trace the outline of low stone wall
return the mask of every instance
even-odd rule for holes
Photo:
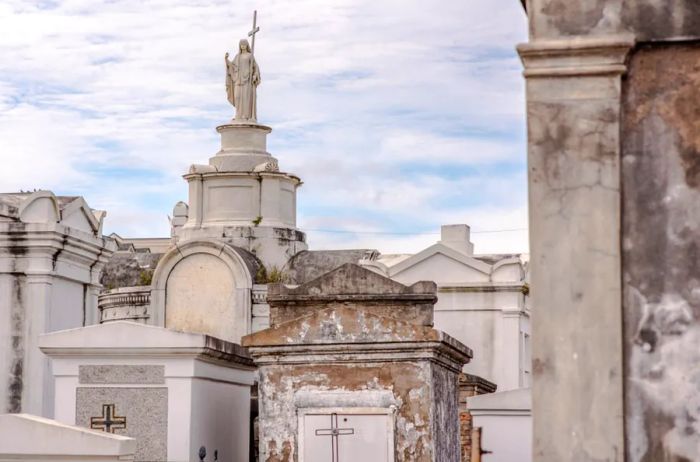
[[[127,287],[115,289],[103,292],[98,298],[98,306],[100,314],[100,323],[124,320],[146,323],[149,317],[149,308],[151,301],[151,286],[138,286],[136,287]]]

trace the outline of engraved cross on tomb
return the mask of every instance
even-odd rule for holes
[[[330,415],[331,421],[331,428],[325,429],[315,429],[315,436],[331,436],[331,462],[339,462],[339,456],[338,437],[344,435],[354,435],[354,428],[339,428],[338,423],[338,416],[335,412]],[[344,421],[348,421],[346,417]]]
[[[92,429],[101,430],[110,433],[115,433],[114,430],[119,429],[126,429],[126,416],[117,416],[116,413],[114,404],[102,404],[102,417],[91,417],[90,422],[90,428]]]

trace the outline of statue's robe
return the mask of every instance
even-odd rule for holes
[[[226,81],[227,97],[229,101],[236,109],[235,119],[244,119],[257,120],[256,101],[256,88],[260,81],[260,74],[258,66],[253,55],[247,51],[236,55],[232,61],[228,63]]]

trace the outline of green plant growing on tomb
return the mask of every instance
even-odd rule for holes
[[[522,294],[526,296],[528,296],[530,292],[530,289],[529,284],[525,283],[522,287],[521,290]]]
[[[262,222],[263,218],[262,216],[258,216],[253,220],[252,221],[253,225],[257,227],[261,222]]]
[[[140,270],[138,282],[138,286],[146,286],[151,285],[152,281],[153,274],[153,270],[148,269]]]
[[[268,278],[267,276],[268,283],[280,283],[284,281],[285,277],[284,272],[276,267],[277,266],[272,266],[269,272],[268,273]]]
[[[268,270],[264,265],[260,265],[256,272],[255,279],[255,283],[259,284],[280,283],[285,281],[286,276],[282,270],[275,266],[273,266]]]
[[[258,284],[265,284],[267,281],[267,271],[264,265],[260,265],[257,270],[255,276],[255,283]]]

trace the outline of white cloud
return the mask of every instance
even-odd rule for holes
[[[81,193],[93,207],[108,209],[107,231],[143,235],[167,233],[166,215],[175,201],[185,199],[186,185],[180,177],[190,163],[203,163],[219,149],[215,127],[233,114],[224,97],[222,57],[250,27],[252,9],[258,8],[261,28],[255,51],[264,76],[259,92],[261,122],[273,124],[270,146],[284,168],[299,174],[306,182],[299,201],[301,223],[329,222],[317,209],[338,207],[337,227],[385,230],[412,227],[412,215],[419,214],[416,226],[438,230],[440,223],[466,209],[473,229],[484,228],[498,217],[524,210],[524,105],[521,69],[513,47],[526,37],[526,19],[518,2],[511,0],[477,0],[428,3],[418,0],[298,0],[230,1],[166,0],[75,0],[34,2],[7,0],[0,6],[0,158],[11,169],[0,169],[0,189],[50,188],[59,193]],[[418,250],[425,237],[396,238],[384,236],[372,246]],[[311,247],[345,246],[348,237],[311,235]],[[111,172],[140,171],[134,178],[110,178]],[[454,175],[454,170],[474,168],[470,174]],[[460,208],[459,192],[466,198]]]

